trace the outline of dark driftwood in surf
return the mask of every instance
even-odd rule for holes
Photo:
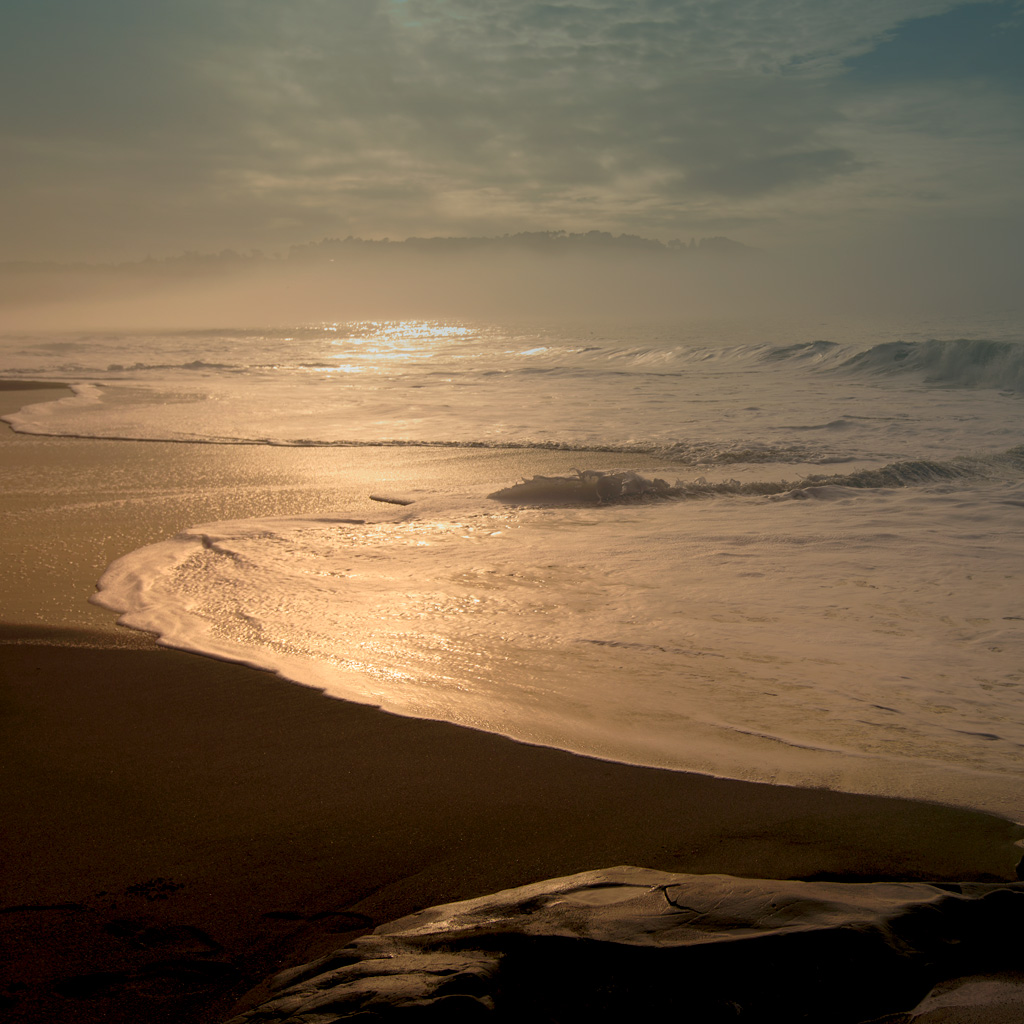
[[[401,497],[370,494],[369,496],[370,500],[378,502],[396,505],[405,506],[415,503],[413,499],[401,498]]]

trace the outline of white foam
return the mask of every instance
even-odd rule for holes
[[[104,575],[98,600],[130,625],[162,634],[163,642],[276,670],[291,679],[405,715],[440,719],[611,759],[753,779],[922,797],[1018,815],[1024,741],[1023,538],[1013,527],[1024,488],[992,483],[984,494],[930,489],[844,493],[827,502],[775,502],[756,497],[567,508],[509,508],[470,498],[437,497],[367,522],[338,519],[258,520],[200,526],[121,559]]]
[[[286,445],[425,444],[536,447],[655,454],[686,465],[710,466],[778,462],[829,465],[856,459],[878,465],[910,457],[944,459],[975,449],[994,450],[1019,444],[1019,377],[1024,350],[1008,325],[986,325],[994,339],[892,342],[897,327],[811,324],[723,324],[669,328],[632,327],[618,332],[564,327],[520,328],[490,324],[381,323],[257,332],[188,332],[173,334],[0,339],[0,374],[64,380],[89,385],[74,398],[34,405],[7,419],[18,431],[72,436],[224,443],[269,443]],[[1003,388],[980,395],[963,385]],[[818,333],[830,325],[836,338],[825,342]],[[931,376],[943,387],[925,385]]]

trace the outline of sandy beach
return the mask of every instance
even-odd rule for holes
[[[399,491],[428,470],[501,483],[525,472],[516,452],[438,452],[427,449],[300,449],[83,440],[17,435],[2,427],[4,574],[2,621],[2,863],[0,1008],[11,1021],[214,1023],[259,1002],[272,973],[321,955],[377,925],[431,905],[608,865],[634,864],[666,871],[799,879],[993,881],[1014,879],[1022,828],[989,815],[929,804],[730,781],[598,761],[441,723],[406,719],[333,699],[259,671],[157,647],[147,636],[122,629],[88,600],[105,565],[122,554],[201,521],[366,508],[371,490]],[[11,388],[0,393],[0,412],[59,394]],[[530,473],[550,468],[534,457]]]

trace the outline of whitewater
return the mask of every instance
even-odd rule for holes
[[[169,645],[262,667],[335,696],[614,760],[760,781],[934,799],[1023,818],[1024,740],[1024,336],[1019,318],[995,315],[970,322],[726,322],[629,326],[421,321],[314,324],[281,329],[14,335],[0,338],[0,376],[67,381],[75,393],[5,417],[18,432],[121,440],[338,449],[428,448],[494,458],[495,478],[481,488],[452,466],[395,489],[368,482],[365,502],[328,515],[197,524],[117,560],[100,579],[96,601]]]

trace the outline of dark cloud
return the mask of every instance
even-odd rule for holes
[[[931,80],[947,81],[969,79],[995,81],[1005,88],[1024,91],[1024,4],[1017,2],[967,4],[935,16],[909,21],[873,50],[849,60],[849,77],[877,86]]]
[[[687,176],[686,185],[695,189],[722,196],[756,196],[777,190],[821,182],[837,175],[854,171],[861,167],[850,152],[842,149],[825,149],[813,151],[778,154],[745,161],[739,160],[722,165],[707,167],[698,167]]]

